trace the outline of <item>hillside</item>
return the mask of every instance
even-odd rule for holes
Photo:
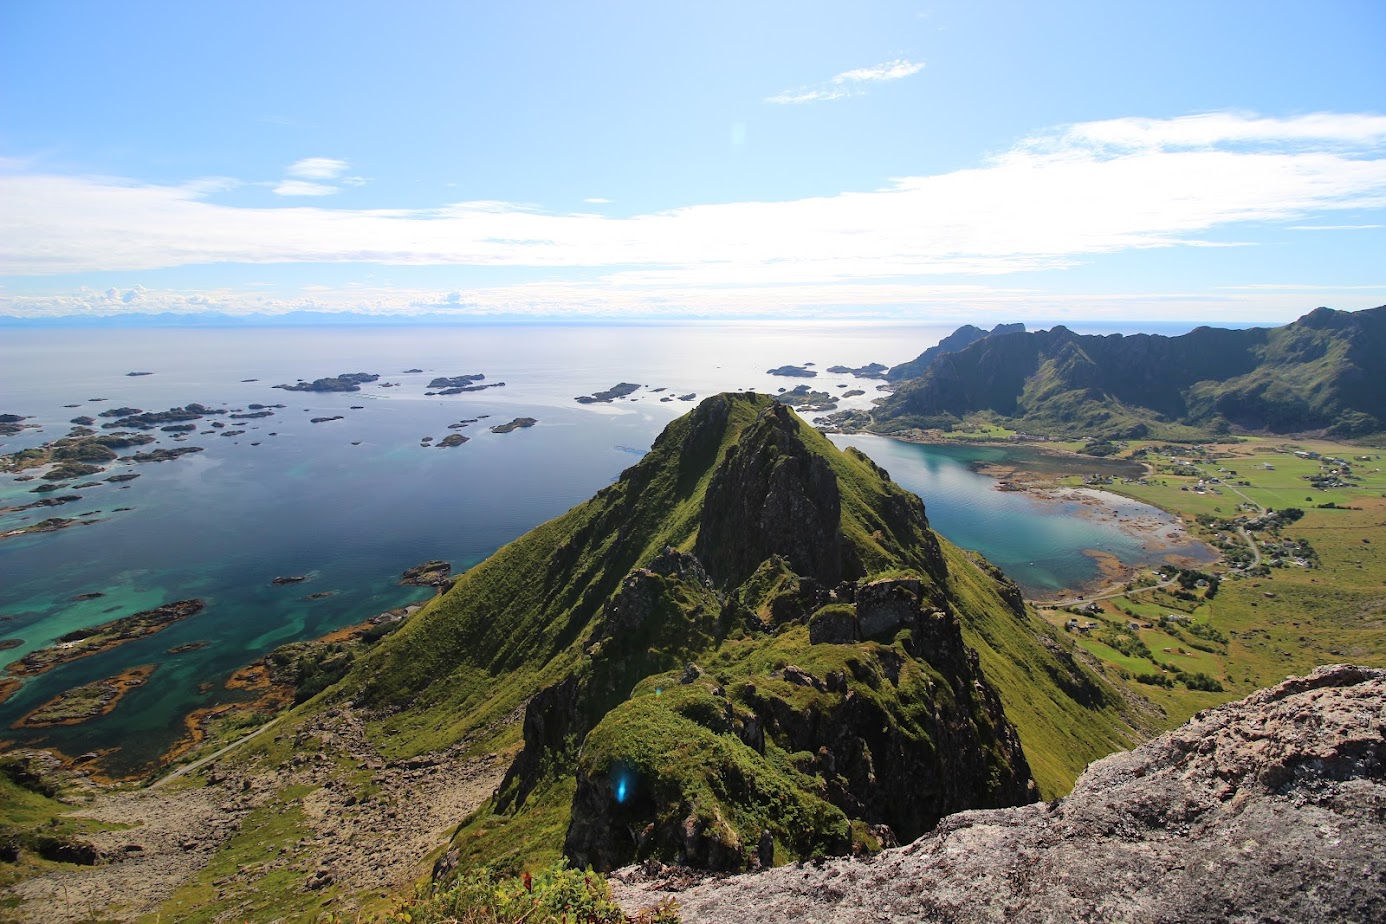
[[[950,812],[969,807],[1012,805],[1064,792],[1087,761],[1130,743],[1131,718],[1108,684],[1072,659],[1072,649],[1022,606],[1018,590],[994,569],[949,545],[930,531],[922,504],[858,451],[841,452],[787,408],[762,395],[717,395],[666,428],[644,459],[589,501],[499,550],[362,659],[341,684],[312,705],[319,710],[349,701],[366,715],[366,733],[383,754],[396,760],[460,745],[472,754],[522,745],[493,803],[471,818],[454,839],[453,861],[517,865],[563,852],[578,864],[607,868],[647,855],[725,869],[877,847],[917,837]]]
[[[1060,325],[1047,331],[995,333],[956,351],[937,354],[918,377],[905,381],[872,414],[871,430],[888,433],[913,428],[949,428],[977,414],[1012,428],[1055,435],[1099,437],[1204,437],[1238,431],[1285,433],[1317,432],[1338,437],[1356,437],[1386,431],[1386,379],[1379,370],[1386,351],[1386,310],[1385,306],[1353,313],[1320,308],[1284,327],[1231,330],[1203,327],[1173,338],[1159,335],[1079,335]]]
[[[885,375],[886,379],[891,382],[907,381],[921,377],[938,357],[945,354],[957,352],[976,342],[989,336],[1026,331],[1022,322],[1011,324],[998,324],[990,331],[969,324],[962,326],[933,346],[928,348],[916,358],[890,368]]]
[[[1379,922],[1386,913],[1386,832],[1379,809],[1386,794],[1386,748],[1379,723],[1386,706],[1386,671],[1337,664],[1208,712],[1133,751],[1108,757],[1087,769],[1070,797],[1047,805],[962,813],[911,845],[862,861],[846,860],[703,883],[676,895],[685,921],[694,924],[778,924],[789,921],[957,922],[1131,921],[1136,922],[1310,921]],[[628,906],[651,905],[669,894],[646,881],[621,890]]]

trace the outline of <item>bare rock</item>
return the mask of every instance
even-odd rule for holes
[[[1115,920],[1130,922],[1297,921],[1364,922],[1386,920],[1386,670],[1336,664],[1201,714],[1179,729],[1090,765],[1069,797],[1052,803],[955,814],[916,842],[866,860],[835,860],[813,867],[788,867],[693,886],[677,897],[685,921],[754,924],[795,920],[977,922]],[[618,885],[618,896],[631,907],[652,905],[658,897],[640,885]]]

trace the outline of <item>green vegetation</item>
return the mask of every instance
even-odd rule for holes
[[[368,736],[389,758],[405,758],[462,742],[470,753],[519,752],[496,798],[461,825],[451,845],[464,868],[484,866],[510,872],[550,864],[563,855],[601,867],[636,856],[677,857],[724,869],[879,847],[867,824],[887,819],[902,837],[914,837],[949,810],[1021,800],[1030,773],[1044,796],[1064,793],[1086,762],[1132,742],[1135,720],[1118,696],[1021,605],[1018,590],[990,566],[940,541],[929,529],[921,505],[858,451],[841,452],[786,409],[763,396],[713,398],[667,428],[644,459],[595,497],[498,551],[351,665],[344,679],[307,705],[316,711],[347,697],[366,710]],[[816,632],[846,632],[845,638],[813,643],[807,623],[817,614]],[[852,599],[873,581],[881,582],[875,604]],[[256,740],[246,748],[265,755],[283,743]],[[976,649],[980,673],[964,653],[963,642]]]
[[[0,889],[51,869],[74,865],[91,865],[101,860],[100,853],[86,838],[94,831],[116,829],[120,826],[66,816],[75,807],[63,800],[63,793],[57,780],[35,759],[23,754],[9,754],[0,759]],[[0,918],[6,909],[15,907],[18,900],[12,897],[0,899]]]
[[[676,902],[670,898],[653,910],[633,917],[627,916],[611,898],[606,882],[600,875],[574,870],[560,862],[542,868],[535,872],[504,878],[485,868],[462,875],[446,884],[432,884],[422,889],[417,897],[387,916],[385,920],[391,924],[566,924],[675,924],[679,919]]]
[[[302,800],[314,790],[307,785],[285,788],[274,799],[246,816],[238,832],[208,863],[171,895],[158,913],[140,920],[145,924],[172,919],[189,924],[227,920],[310,920],[336,885],[317,879],[311,889],[304,886],[314,879],[317,858],[315,849],[307,842]]]
[[[1138,686],[1131,687],[1166,711],[1161,724],[1172,727],[1206,706],[1238,697],[1324,663],[1386,664],[1386,553],[1386,473],[1382,472],[1384,452],[1361,446],[1302,438],[1292,442],[1252,437],[1233,442],[1176,445],[1147,441],[1128,441],[1119,456],[1144,461],[1153,471],[1144,479],[1115,479],[1103,488],[1181,514],[1199,536],[1223,553],[1221,563],[1194,571],[1167,567],[1129,586],[1127,595],[1102,602],[1098,613],[1076,613],[1079,623],[1096,621],[1100,627],[1086,632],[1069,629],[1072,640]],[[1149,626],[1132,632],[1151,654],[1134,657],[1099,642],[1132,620]],[[1054,626],[1064,626],[1076,614],[1055,610],[1043,612]],[[1155,591],[1150,586],[1167,579],[1175,586]]]
[[[1376,372],[1379,359],[1386,351],[1386,311],[1385,307],[1346,313],[1320,308],[1282,328],[1236,330],[1200,328],[1179,337],[1140,334],[1127,336],[1077,335],[1064,328],[981,338],[954,352],[937,355],[873,412],[870,428],[888,434],[914,428],[952,430],[980,419],[1024,432],[1091,438],[1087,452],[1103,455],[1110,441],[1123,438],[1204,439],[1227,435],[1235,427],[1281,433],[1325,430],[1342,439],[1386,432],[1386,380]]]

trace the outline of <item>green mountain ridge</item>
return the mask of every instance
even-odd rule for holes
[[[979,557],[957,549],[931,532],[922,503],[854,448],[843,453],[781,403],[753,394],[723,394],[669,425],[642,460],[593,498],[497,551],[360,660],[344,680],[308,706],[311,710],[349,698],[368,716],[367,733],[384,754],[404,758],[448,748],[476,753],[520,748],[494,800],[460,827],[451,845],[459,862],[517,866],[564,854],[576,863],[603,869],[651,855],[723,870],[859,850],[916,837],[953,810],[1017,804],[1066,792],[1087,761],[1132,743],[1138,720],[1109,684],[1074,658],[1073,648],[1025,608],[1017,587]]]
[[[1358,437],[1386,431],[1386,377],[1381,374],[1382,357],[1386,355],[1386,306],[1355,312],[1319,308],[1283,327],[1234,330],[1204,327],[1176,337],[1148,334],[1077,335],[1063,326],[1036,332],[994,332],[954,351],[936,354],[918,376],[901,382],[872,414],[869,429],[887,433],[913,428],[950,428],[970,416],[983,415],[1014,429],[1093,438],[1206,437],[1232,432],[1317,433],[1337,437]]]

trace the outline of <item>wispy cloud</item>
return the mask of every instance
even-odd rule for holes
[[[609,204],[612,200],[600,197],[591,197],[582,199],[583,203],[600,205]]]
[[[303,180],[294,180],[290,179],[281,181],[273,189],[274,193],[281,196],[322,196],[331,195],[339,192],[339,187],[331,185]]]
[[[872,67],[853,69],[838,74],[824,82],[785,91],[765,99],[765,102],[776,104],[798,104],[844,98],[861,94],[869,84],[898,80],[916,74],[924,68],[923,63],[900,59]]]
[[[0,272],[19,275],[145,270],[200,264],[361,263],[425,266],[549,268],[544,285],[513,285],[466,295],[467,302],[514,310],[520,305],[612,305],[629,311],[745,304],[861,304],[863,299],[924,298],[940,276],[992,277],[1073,267],[1104,253],[1224,244],[1230,233],[1249,243],[1258,224],[1292,222],[1294,227],[1330,227],[1334,214],[1386,207],[1386,119],[1374,116],[1321,114],[1287,119],[1221,113],[1189,119],[1129,120],[1072,125],[1021,140],[1010,150],[966,170],[899,178],[884,188],[789,201],[698,204],[659,213],[613,218],[591,213],[552,213],[505,202],[461,202],[430,209],[251,208],[206,201],[203,184],[159,185],[107,178],[34,173],[28,164],[12,163],[0,178]],[[334,188],[306,178],[283,182]]]
[[[1375,230],[1386,228],[1386,225],[1378,224],[1338,224],[1334,225],[1298,225],[1290,226],[1288,230],[1319,231],[1360,230]]]
[[[345,173],[349,165],[345,161],[336,159],[320,157],[312,157],[299,160],[289,166],[285,171],[289,176],[313,180],[320,180],[333,179]]]
[[[343,176],[350,165],[344,160],[321,157],[311,157],[298,160],[285,169],[286,178],[273,187],[274,193],[281,196],[296,196],[319,197],[335,194],[344,186],[358,187],[366,184],[366,178],[358,176]]]

